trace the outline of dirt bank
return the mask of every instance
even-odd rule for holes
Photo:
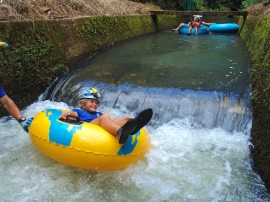
[[[150,6],[128,0],[58,0],[54,1],[34,0],[19,1],[9,0],[4,0],[0,5],[0,21],[15,20],[24,20],[45,19],[74,18],[78,17],[95,16],[103,16],[101,15],[110,16],[116,15],[137,14],[149,14],[149,10],[154,10]]]

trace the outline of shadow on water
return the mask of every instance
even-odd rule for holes
[[[189,116],[194,117],[195,122],[202,127],[209,128],[220,127],[228,131],[238,130],[243,131],[251,118],[251,109],[249,105],[250,88],[249,83],[249,66],[245,48],[239,36],[230,34],[214,34],[195,36],[185,36],[167,31],[158,34],[145,37],[116,46],[95,56],[63,78],[50,92],[46,99],[65,102],[71,106],[77,106],[77,96],[80,90],[87,87],[96,87],[102,92],[101,107],[116,107],[125,106],[131,111],[138,111],[149,106],[154,109],[155,115],[151,124],[156,127],[176,117],[181,118]]]

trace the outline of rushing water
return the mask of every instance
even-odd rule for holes
[[[105,172],[83,170],[61,164],[41,154],[32,144],[28,136],[12,118],[6,116],[0,119],[1,130],[0,135],[0,161],[0,201],[187,201],[269,201],[270,198],[260,178],[252,169],[252,161],[250,157],[250,134],[252,118],[252,109],[249,102],[251,91],[249,85],[249,66],[245,48],[238,35],[213,35],[189,36],[179,35],[170,31],[166,31],[127,42],[100,53],[82,64],[69,74],[64,76],[56,81],[47,92],[40,96],[39,100],[26,108],[23,112],[28,118],[34,116],[38,112],[47,108],[59,108],[70,109],[77,106],[77,96],[79,91],[87,87],[97,87],[102,93],[100,110],[107,112],[115,116],[135,114],[141,110],[149,107],[153,108],[154,116],[147,128],[152,140],[152,146],[143,160],[122,170]]]

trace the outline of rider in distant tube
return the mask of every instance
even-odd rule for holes
[[[199,28],[202,23],[202,16],[194,16],[194,20],[193,21],[191,17],[190,19],[188,31],[188,34],[186,35],[190,35],[190,30],[191,32],[192,28],[194,28],[195,34],[196,36],[198,33],[198,26]]]
[[[187,35],[190,35],[191,30],[194,28],[195,34],[196,36],[198,33],[198,27],[202,26],[200,25],[202,24],[208,26],[209,26],[213,23],[207,23],[203,21],[202,22],[202,18],[203,16],[201,15],[194,15],[194,17],[193,15],[194,19],[193,21],[191,16],[190,21],[188,24],[189,25],[188,27],[188,31]],[[170,30],[173,31],[178,31],[178,29],[182,26],[187,25],[184,23],[180,23],[178,27],[174,29]]]

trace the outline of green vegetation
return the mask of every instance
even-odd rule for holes
[[[251,98],[256,107],[256,105],[259,105],[264,110],[259,113],[263,114],[266,122],[270,123],[270,104],[269,106],[270,100],[270,75],[269,77],[270,71],[270,64],[266,62],[256,62],[252,65],[251,74],[252,81],[254,88],[256,85],[256,89],[253,90],[253,93]]]
[[[261,5],[255,5],[252,9],[256,16],[249,15],[246,20],[242,19],[238,23],[244,25],[240,34],[246,44],[247,49],[251,59],[251,74],[252,88],[253,90],[251,98],[253,105],[252,140],[253,146],[251,151],[255,163],[254,165],[257,172],[258,172],[270,191],[270,158],[269,154],[270,146],[270,129],[269,125],[270,121],[270,64],[270,51],[269,42],[270,30],[269,28],[270,24],[269,17],[265,12],[269,7]]]
[[[246,8],[255,4],[260,3],[263,1],[261,0],[244,0],[246,1],[242,1],[242,4],[243,8]]]
[[[268,17],[263,15],[256,18],[252,16],[248,16],[249,20],[246,23],[242,31],[241,35],[246,42],[246,45],[251,57],[252,62],[251,67],[251,76],[252,80],[253,92],[252,98],[254,105],[254,112],[257,112],[264,117],[265,124],[270,123],[270,104],[269,106],[270,100],[270,62],[269,64],[270,59],[269,38],[270,33],[269,26]]]
[[[152,3],[146,3],[146,5],[147,5],[153,9],[159,9],[157,10],[161,9],[160,6],[156,5]]]

